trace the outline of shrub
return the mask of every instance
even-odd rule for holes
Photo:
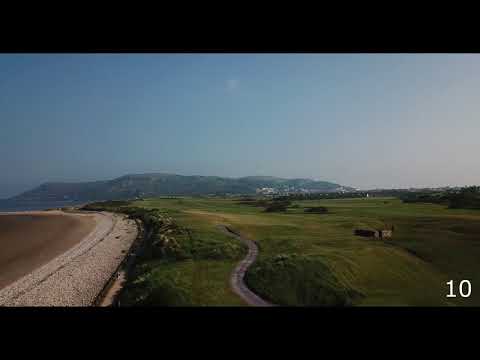
[[[267,206],[264,211],[267,212],[285,212],[287,209],[287,207],[281,204],[274,204]]]
[[[248,271],[246,275],[246,281],[249,287],[261,296],[279,305],[296,306],[348,306],[354,304],[364,296],[358,291],[341,284],[328,267],[322,261],[319,257],[294,254],[280,254],[257,261]]]
[[[287,200],[275,200],[268,204],[265,209],[265,212],[285,212],[287,209],[291,204],[291,202]]]
[[[127,282],[124,290],[121,295],[121,302],[129,305],[152,306],[190,306],[191,302],[186,289],[188,284],[181,283],[177,277],[154,270],[144,270],[140,274],[140,271],[134,281]]]
[[[138,305],[147,306],[188,306],[192,305],[188,293],[184,288],[179,286],[173,281],[167,279],[162,281],[154,281],[152,285],[149,286],[150,290],[145,297],[143,297]]]
[[[451,193],[448,195],[449,203],[449,208],[463,208],[480,209],[480,187],[476,186],[466,187],[460,190],[459,192]]]
[[[313,207],[305,208],[304,212],[307,213],[327,213],[328,211],[329,210],[325,207],[319,206],[315,207]]]

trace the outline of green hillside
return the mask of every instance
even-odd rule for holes
[[[137,197],[150,197],[166,195],[197,195],[220,194],[255,194],[257,189],[265,187],[280,189],[304,189],[329,192],[338,190],[340,185],[329,182],[304,179],[285,179],[270,177],[256,177],[228,178],[213,176],[186,176],[173,174],[156,173],[152,174],[127,175],[108,181],[104,181],[77,183],[47,183],[10,199],[17,201],[44,201],[83,200],[87,201],[121,199],[129,199]]]

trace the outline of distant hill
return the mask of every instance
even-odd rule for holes
[[[251,176],[239,178],[228,178],[213,176],[187,176],[163,173],[153,173],[149,174],[137,174],[127,175],[108,181],[82,182],[76,183],[45,183],[38,187],[7,200],[25,202],[36,201],[85,201],[119,199],[127,199],[137,197],[151,197],[165,195],[197,195],[220,194],[254,194],[262,189],[281,193],[288,192],[332,192],[353,189],[348,187],[343,187],[334,183],[323,181],[316,181],[308,179],[287,179],[265,176]]]

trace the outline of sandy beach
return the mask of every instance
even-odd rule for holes
[[[127,253],[137,234],[136,224],[122,215],[107,213],[68,213],[60,211],[34,211],[36,212],[3,213],[0,217],[0,305],[7,306],[87,306],[91,305]]]
[[[58,256],[80,242],[95,226],[94,217],[82,217],[46,212],[26,212],[4,215],[0,215],[0,289],[8,285]]]

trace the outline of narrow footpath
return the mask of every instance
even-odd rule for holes
[[[230,236],[238,239],[245,243],[249,249],[246,257],[238,263],[231,275],[230,281],[233,291],[243,299],[247,303],[252,306],[259,306],[266,307],[274,305],[261,298],[247,287],[244,281],[244,277],[246,272],[256,259],[258,254],[258,248],[255,242],[235,232],[225,225],[218,225],[221,231]]]

